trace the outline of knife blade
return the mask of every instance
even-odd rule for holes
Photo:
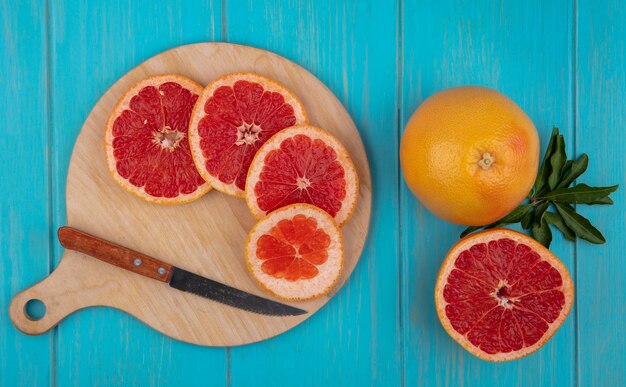
[[[274,316],[294,316],[306,314],[307,311],[251,294],[235,288],[201,276],[151,257],[70,227],[61,227],[58,231],[58,237],[61,244],[64,248],[77,251],[88,255],[110,264],[135,273],[167,284],[174,289],[190,293],[227,305],[255,313]]]

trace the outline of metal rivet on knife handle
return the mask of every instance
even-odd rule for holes
[[[158,268],[158,272],[161,276],[162,275],[166,274],[166,272],[165,268],[161,267]]]
[[[59,240],[63,247],[89,255],[105,262],[133,272],[162,282],[169,282],[171,274],[172,266],[171,265],[149,256],[102,239],[70,227],[61,227],[58,231]],[[162,275],[159,270],[162,267],[166,272]]]

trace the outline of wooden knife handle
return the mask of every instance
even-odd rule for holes
[[[70,227],[61,227],[58,231],[58,237],[61,244],[64,248],[80,252],[96,258],[110,264],[147,277],[164,282],[169,282],[172,274],[172,265],[163,262],[151,257],[86,233]]]

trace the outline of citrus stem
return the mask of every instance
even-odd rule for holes
[[[530,204],[534,207],[536,207],[542,203],[546,202],[546,200],[541,198],[539,198],[535,196],[534,196],[530,198]]]
[[[488,169],[494,164],[495,160],[495,156],[494,156],[489,152],[484,152],[481,159],[478,162],[479,167],[480,167],[484,170]]]

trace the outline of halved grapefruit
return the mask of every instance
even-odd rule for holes
[[[472,354],[482,359],[496,362],[516,359],[527,355],[541,348],[561,325],[571,310],[574,294],[573,284],[566,268],[550,251],[530,237],[509,229],[493,229],[470,235],[458,242],[449,252],[441,268],[435,288],[435,300],[438,314],[443,326],[450,336]]]
[[[273,80],[253,73],[233,73],[221,77],[210,83],[203,91],[194,109],[190,123],[189,140],[195,163],[200,174],[211,186],[224,193],[240,197],[244,196],[245,181],[249,166],[256,152],[263,143],[278,131],[290,126],[307,122],[305,110],[296,96],[284,86]]]
[[[268,140],[258,151],[251,165],[248,173],[245,192],[247,204],[254,216],[258,219],[268,213],[286,205],[297,203],[307,203],[317,206],[333,216],[339,225],[344,225],[354,211],[358,194],[358,177],[353,163],[347,151],[339,141],[327,131],[313,126],[295,126],[281,131]]]
[[[164,204],[178,204],[193,201],[209,191],[211,187],[205,182],[195,168],[190,151],[187,137],[189,121],[193,107],[202,90],[202,86],[189,79],[178,75],[166,74],[150,77],[141,81],[128,90],[119,101],[111,113],[107,122],[105,132],[105,149],[108,168],[115,181],[126,190],[149,202]]]
[[[274,296],[288,300],[299,301],[321,297],[329,292],[337,282],[343,269],[343,244],[341,231],[333,218],[323,210],[309,204],[294,204],[276,210],[259,221],[249,233],[245,248],[247,267],[259,286]]]

